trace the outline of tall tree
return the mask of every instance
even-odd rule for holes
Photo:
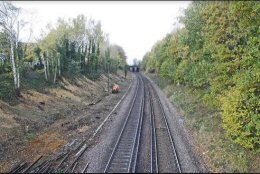
[[[12,69],[14,81],[14,86],[18,95],[20,92],[20,82],[19,63],[18,55],[17,53],[18,49],[19,29],[20,29],[19,18],[18,20],[20,10],[13,5],[9,2],[5,1],[1,1],[3,2],[0,2],[0,25],[10,43],[10,58],[12,66]]]

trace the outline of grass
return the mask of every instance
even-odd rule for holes
[[[38,70],[34,71],[30,70],[23,74],[21,82],[22,86],[22,89],[26,90],[31,89],[33,89],[37,91],[38,92],[44,93],[48,90],[45,89],[59,87],[60,85],[60,83],[58,83],[54,84],[45,80],[44,70],[42,69],[43,70]]]
[[[34,71],[36,72],[30,71],[32,72],[24,73],[21,77],[21,90],[34,89],[39,92],[45,92],[45,89],[54,85],[47,83],[44,79],[44,73],[41,69],[40,71]],[[19,103],[18,97],[15,95],[15,91],[13,78],[12,73],[3,73],[5,74],[0,74],[0,100],[2,100],[12,105]]]
[[[25,72],[21,72],[21,90],[30,90],[32,89],[36,91],[41,93],[45,93],[51,88],[61,87],[62,85],[59,81],[55,84],[48,82],[45,80],[44,71],[43,69],[34,71],[29,69]],[[0,100],[2,100],[12,105],[18,104],[19,103],[19,99],[18,98],[15,94],[14,83],[12,73],[3,73],[5,74],[0,74]]]
[[[21,78],[21,90],[28,90],[33,89],[41,93],[45,93],[49,90],[47,89],[60,87],[64,86],[60,79],[57,79],[56,84],[54,84],[51,82],[47,82],[45,79],[44,69],[34,71],[31,69],[27,67],[28,68],[25,67],[21,72],[20,76]],[[8,72],[10,73],[4,73],[0,74],[0,100],[2,100],[12,105],[18,104],[19,102],[18,98],[15,94],[14,84],[12,72]],[[63,74],[63,78],[64,76],[68,81],[73,83],[73,84],[77,83],[77,77],[81,77],[81,74],[72,74],[66,73],[68,74]],[[103,72],[101,70],[97,70],[99,71],[91,73],[86,73],[85,76],[90,79],[92,80],[96,80],[101,76]]]
[[[27,133],[26,136],[26,140],[29,142],[33,141],[36,137],[36,133],[34,132],[30,132],[32,133]]]
[[[5,74],[0,74],[0,100],[6,101],[7,102],[11,102],[16,100],[15,91],[13,84],[13,78],[11,73],[7,73]]]
[[[172,103],[182,112],[185,118],[187,125],[186,125],[194,134],[196,138],[201,145],[208,157],[207,161],[212,167],[214,171],[219,172],[260,172],[260,166],[259,162],[260,158],[260,155],[253,152],[249,151],[238,145],[234,143],[225,136],[225,132],[222,128],[222,122],[220,112],[216,107],[211,106],[204,102],[202,98],[203,94],[203,91],[196,90],[183,86],[178,86],[171,84],[162,78],[158,78],[153,74],[148,74],[149,77],[154,80],[157,85],[160,86],[169,98]]]
[[[88,73],[86,75],[87,77],[92,80],[98,80],[96,79],[100,78],[100,76],[101,76],[103,72],[101,71],[96,71],[98,72]]]

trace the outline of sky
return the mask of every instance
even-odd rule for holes
[[[13,4],[18,7],[22,8],[24,12],[23,15],[29,19],[30,23],[27,27],[26,31],[22,37],[23,41],[29,38],[28,30],[30,27],[33,31],[29,41],[34,41],[40,38],[41,34],[42,33],[47,31],[46,27],[49,22],[54,26],[58,18],[62,17],[66,19],[71,18],[75,18],[78,14],[83,14],[88,17],[101,21],[103,31],[109,35],[109,40],[111,44],[116,44],[122,46],[126,53],[128,63],[132,64],[134,58],[141,60],[146,52],[150,51],[152,47],[157,41],[162,39],[167,33],[171,32],[174,28],[179,26],[176,19],[183,13],[183,9],[187,8],[191,1],[120,1],[75,1],[14,1]]]

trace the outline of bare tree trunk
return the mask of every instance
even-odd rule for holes
[[[18,41],[19,37],[20,23],[18,19],[19,14],[19,10],[12,5],[11,3],[3,2],[0,4],[4,6],[1,6],[1,16],[0,20],[1,20],[0,24],[1,28],[1,32],[3,31],[7,33],[9,41],[10,41],[10,61],[12,66],[12,70],[14,79],[14,86],[17,94],[19,95],[20,93],[20,83],[19,64],[19,60],[17,52],[18,52]],[[17,30],[15,30],[15,26],[17,26]]]
[[[83,61],[83,71],[85,75],[86,69],[86,60],[88,57],[88,46],[86,42],[86,45],[84,54],[83,58],[84,56]]]
[[[60,54],[58,54],[58,76],[61,76],[61,67],[60,58]]]
[[[57,63],[54,68],[54,83],[56,83],[57,70]]]
[[[20,79],[19,66],[17,69],[17,83],[18,81],[17,85],[17,89],[20,90]]]
[[[110,94],[110,76],[109,78],[110,70],[110,61],[108,61],[108,91]]]
[[[41,57],[42,55],[43,64],[44,62],[44,68],[45,76],[46,82],[48,80],[47,69],[46,59],[44,55],[42,53]]]
[[[17,73],[16,65],[15,60],[14,49],[14,45],[12,39],[13,38],[10,38],[11,50],[11,61],[13,74],[14,80],[14,85],[16,90],[18,88]]]
[[[15,39],[15,47],[17,55],[16,54],[17,59],[18,63],[17,61],[16,68],[17,82],[17,90],[18,94],[20,94],[20,90],[19,92],[20,86],[20,80],[19,67],[20,69],[19,65],[19,61],[18,48],[18,41],[20,30],[20,24],[18,20],[17,31],[17,35]]]
[[[46,58],[46,62],[47,76],[47,80],[48,80],[50,75],[49,66],[49,62],[48,51],[47,53]]]
[[[52,63],[53,71],[52,69],[53,75],[53,81],[55,84],[57,75],[57,70],[58,66],[57,68],[58,64],[58,60],[54,60],[54,58],[52,59]]]

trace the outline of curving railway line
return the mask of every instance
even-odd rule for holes
[[[140,134],[142,127],[142,121],[144,101],[144,85],[142,79],[138,74],[137,77],[138,81],[133,101],[132,102],[131,106],[126,119],[113,150],[107,164],[105,169],[104,172],[119,173],[130,173],[128,172],[134,173],[135,171],[136,161],[139,144],[139,140]]]
[[[115,173],[141,172],[158,173],[180,173],[182,172],[176,149],[174,143],[173,137],[171,133],[165,113],[159,97],[149,80],[140,74],[135,74],[138,78],[138,83],[135,95],[130,108],[129,113],[123,126],[113,150],[105,168],[104,172]],[[142,132],[147,129],[145,133]],[[140,163],[147,163],[144,165]]]
[[[121,127],[117,135],[114,135],[116,140],[113,144],[112,151],[109,155],[108,159],[104,165],[103,173],[133,173],[137,172],[152,173],[181,173],[182,171],[177,152],[175,146],[174,141],[164,109],[157,93],[150,81],[146,77],[139,73],[134,73],[136,77],[137,81],[133,86],[134,94],[130,104],[129,109],[126,114]],[[79,144],[74,148],[61,153],[51,158],[47,158],[43,159],[43,156],[38,157],[35,161],[30,164],[24,161],[15,166],[9,173],[66,173],[68,172],[73,173],[75,172],[86,173],[88,167],[92,159],[82,160],[82,156],[88,148],[86,141]]]
[[[151,172],[154,173],[180,173],[182,172],[179,161],[177,152],[175,147],[174,142],[165,113],[159,97],[154,89],[150,84],[149,86],[150,90],[149,91],[151,114],[151,118],[152,122],[151,126],[152,132],[152,145],[151,166]]]

